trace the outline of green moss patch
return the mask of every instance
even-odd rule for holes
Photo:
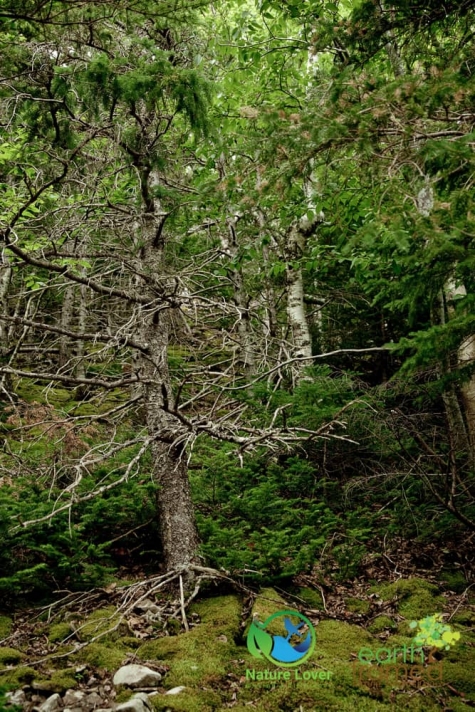
[[[177,695],[155,695],[150,698],[151,704],[155,710],[169,710],[175,712],[212,712],[223,709],[220,695],[208,689],[200,690],[194,689],[189,691],[185,690]]]
[[[9,617],[5,615],[0,615],[0,640],[2,640],[9,636],[12,630],[13,626],[13,620]]]
[[[347,609],[352,612],[360,613],[365,614],[369,613],[371,606],[369,601],[356,598],[348,597],[345,602]]]
[[[20,662],[25,657],[23,653],[13,648],[5,647],[0,648],[0,665],[7,665],[16,664]]]
[[[29,684],[38,676],[38,672],[33,668],[26,666],[21,666],[10,670],[4,670],[0,671],[0,686],[8,687],[12,689],[16,689],[24,684]]]
[[[38,678],[40,679],[35,680],[35,688],[42,691],[63,694],[67,690],[76,687],[78,683],[74,676],[72,671],[59,671],[52,672],[51,676],[46,679]]]
[[[116,640],[120,637],[121,633],[118,629],[113,630],[119,619],[119,616],[114,606],[108,606],[96,610],[87,617],[82,625],[78,628],[77,633],[81,641],[91,640],[101,634],[107,634],[100,640]]]
[[[394,630],[397,628],[397,624],[388,616],[384,615],[380,615],[375,618],[368,627],[369,631],[375,634],[383,632],[385,630]]]
[[[77,653],[77,659],[83,662],[96,667],[102,668],[110,672],[115,672],[121,666],[126,655],[125,651],[99,643],[91,643]]]
[[[52,625],[49,630],[48,639],[50,643],[60,642],[66,638],[71,635],[72,631],[70,625],[66,623],[57,623],[59,624]]]
[[[406,579],[402,579],[393,583],[375,587],[371,590],[378,592],[383,601],[396,601],[399,613],[408,620],[418,620],[441,611],[444,607],[446,602],[444,598],[439,595],[437,587],[427,581],[415,578]]]
[[[297,590],[297,594],[299,598],[303,600],[310,608],[318,610],[324,610],[324,606],[322,596],[320,592],[310,588],[302,587]]]
[[[193,611],[200,615],[201,623],[187,633],[176,636],[164,637],[144,643],[137,651],[137,656],[144,661],[154,661],[161,660],[171,667],[166,679],[168,688],[182,685],[191,688],[215,687],[226,676],[230,663],[238,654],[234,640],[238,636],[240,620],[240,603],[236,596],[229,595],[208,599],[193,606]]]
[[[458,570],[454,571],[443,571],[440,577],[441,582],[445,585],[447,589],[456,593],[463,593],[466,589],[468,584],[464,575],[461,571]]]

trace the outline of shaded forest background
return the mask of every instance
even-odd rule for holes
[[[206,3],[126,2],[4,2],[0,3],[2,74],[0,85],[0,438],[0,596],[5,605],[46,598],[56,589],[74,590],[108,582],[119,576],[206,563],[252,585],[286,580],[317,570],[323,582],[348,580],[382,564],[398,549],[408,551],[416,566],[431,567],[423,548],[434,543],[457,587],[469,583],[475,526],[474,106],[475,94],[474,2],[395,0],[391,3],[311,0]]]

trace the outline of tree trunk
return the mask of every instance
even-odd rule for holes
[[[148,355],[141,359],[141,373],[145,383],[144,391],[146,422],[149,434],[154,439],[151,448],[153,460],[153,479],[158,484],[157,501],[160,535],[165,567],[168,570],[187,567],[198,560],[198,547],[199,543],[189,482],[184,441],[188,433],[186,428],[172,412],[173,402],[167,355],[171,305],[161,299],[155,309],[146,307],[142,309],[141,339],[148,348]],[[172,280],[165,275],[164,256],[165,238],[162,230],[164,218],[157,199],[147,199],[159,177],[143,175],[142,182],[147,207],[143,220],[143,231],[144,245],[142,253],[142,271],[149,274],[153,282],[143,285],[150,297],[150,304],[157,304],[157,292],[172,293]]]
[[[7,256],[3,254],[3,261],[0,266],[0,314],[8,317],[8,303],[7,298],[12,276],[12,269],[9,263]],[[9,343],[9,330],[8,323],[0,318],[0,354],[7,352]],[[0,378],[0,392],[6,390],[9,394],[12,390],[11,376],[3,374]]]
[[[68,284],[65,289],[63,302],[61,312],[61,319],[60,324],[61,328],[71,332],[73,323],[75,294],[76,288],[74,285]],[[59,366],[64,367],[70,362],[72,355],[72,347],[71,340],[67,335],[62,335],[60,339],[59,354]]]
[[[472,462],[475,462],[475,372],[469,380],[464,382],[461,386],[461,392],[466,426],[470,448]],[[471,335],[463,341],[458,350],[457,355],[457,359],[459,367],[465,367],[475,364],[475,335]],[[451,301],[457,297],[467,297],[467,291],[463,284],[456,286],[454,282],[450,281],[446,286],[445,290],[447,300]],[[453,309],[448,308],[447,310],[450,316]]]
[[[303,277],[301,268],[297,263],[302,256],[305,246],[305,237],[303,232],[296,223],[291,229],[286,248],[287,267],[286,271],[287,291],[287,312],[290,326],[292,331],[295,357],[311,357],[312,353],[310,332],[308,324],[304,299]]]
[[[83,335],[86,331],[87,321],[87,287],[83,283],[79,288],[78,322],[78,333]],[[75,375],[79,378],[85,378],[86,372],[84,357],[85,357],[85,342],[82,340],[78,340],[76,348],[76,357],[77,363],[75,371]],[[82,274],[85,278],[88,275],[84,267],[82,270]]]

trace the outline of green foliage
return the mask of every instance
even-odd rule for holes
[[[143,527],[138,534],[145,540],[157,536],[154,524],[150,521],[154,515],[154,486],[149,482],[138,483],[134,480],[102,497],[94,499],[73,508],[71,516],[60,513],[50,520],[31,527],[12,531],[12,524],[34,516],[38,517],[51,511],[51,491],[39,485],[34,486],[26,476],[10,486],[0,488],[0,527],[5,545],[0,553],[0,590],[5,598],[10,600],[35,595],[45,595],[54,587],[67,586],[73,589],[98,585],[109,579],[118,563],[126,557],[131,541],[136,545],[137,539],[128,539],[127,532],[137,527]]]

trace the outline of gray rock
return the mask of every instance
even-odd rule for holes
[[[130,664],[122,667],[115,673],[113,680],[114,685],[125,685],[129,687],[149,687],[157,685],[161,679],[161,674],[143,665]]]
[[[94,709],[102,705],[104,701],[101,697],[97,692],[93,692],[88,694],[81,705],[87,709]]]
[[[62,708],[62,701],[61,697],[57,692],[49,697],[43,702],[39,708],[40,712],[56,712]]]
[[[120,704],[115,707],[116,712],[149,712],[153,709],[148,699],[148,696],[144,693],[139,693],[134,695],[126,702]]]
[[[6,694],[9,704],[13,705],[22,706],[26,701],[26,695],[24,691],[20,689],[13,692],[7,692]]]
[[[176,695],[180,693],[187,688],[184,687],[186,686],[179,686],[172,688],[166,692],[165,691],[165,695]]]
[[[66,707],[80,707],[80,704],[85,697],[86,697],[86,693],[80,690],[74,690],[70,689],[66,691],[64,696],[63,701]]]
[[[151,612],[152,614],[156,615],[160,613],[160,609],[158,605],[149,599],[145,599],[138,603],[135,607],[136,610]]]

